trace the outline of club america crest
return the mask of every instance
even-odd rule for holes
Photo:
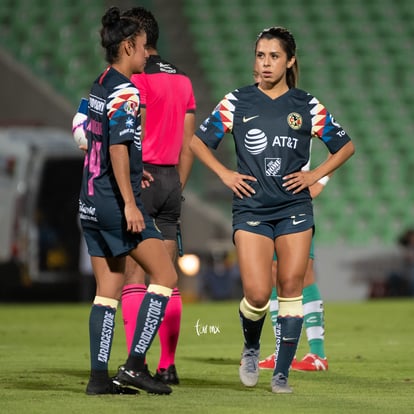
[[[301,128],[302,124],[302,116],[294,111],[287,116],[287,120],[289,127],[295,130],[299,130]]]

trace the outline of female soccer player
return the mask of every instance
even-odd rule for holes
[[[148,54],[146,47],[146,34],[139,22],[132,17],[122,16],[118,7],[111,7],[102,18],[101,40],[109,66],[94,82],[90,91],[86,134],[88,142],[79,202],[80,218],[97,285],[96,295],[91,309],[89,323],[91,368],[90,379],[86,390],[86,394],[112,394],[126,392],[120,384],[142,389],[150,393],[171,394],[171,387],[156,380],[150,375],[145,362],[146,354],[159,328],[171,293],[177,281],[177,276],[162,239],[151,218],[145,213],[140,197],[142,170],[139,109],[140,104],[138,91],[130,81],[132,74],[143,72]],[[150,283],[139,312],[132,346],[125,364],[119,368],[116,385],[108,376],[108,365],[114,331],[115,314],[124,283],[125,258],[128,254],[143,267],[150,276]]]
[[[309,257],[314,224],[312,202],[309,187],[323,177],[329,175],[354,154],[354,147],[347,134],[322,104],[312,95],[296,88],[298,68],[295,39],[289,31],[281,27],[273,27],[264,30],[258,35],[255,46],[255,67],[260,77],[260,83],[238,89],[226,95],[199,128],[193,138],[191,146],[196,156],[222,180],[233,192],[233,236],[239,260],[244,296],[241,301],[239,311],[244,339],[244,344],[239,372],[242,383],[249,387],[256,386],[259,374],[260,339],[263,323],[268,309],[272,283],[271,268],[274,250],[278,258],[277,262],[279,311],[276,329],[276,361],[271,384],[273,393],[289,393],[293,391],[288,384],[289,369],[297,348],[303,321],[302,293],[304,276]],[[227,133],[232,133],[235,143],[237,159],[237,171],[233,171],[224,166],[213,154],[210,148],[216,148]],[[301,170],[308,162],[312,137],[317,137],[324,142],[332,156],[315,168],[308,171]]]
[[[319,371],[328,369],[328,361],[325,352],[325,341],[324,306],[322,297],[318,286],[315,279],[314,264],[314,239],[312,239],[310,254],[308,263],[304,279],[303,295],[303,303],[304,323],[310,351],[299,361],[294,357],[291,365],[291,369],[299,371]],[[275,253],[274,256],[272,266],[273,286],[270,299],[269,306],[271,321],[274,333],[276,328],[278,312],[277,277],[277,257]],[[322,178],[317,182],[309,187],[310,194],[313,199],[321,193],[330,178],[331,177],[327,176]],[[259,362],[259,369],[269,369],[274,370],[275,366],[275,353],[273,353]],[[253,75],[255,83],[260,83],[260,78],[255,69]],[[309,159],[303,170],[308,170],[311,164]]]

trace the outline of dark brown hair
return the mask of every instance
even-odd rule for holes
[[[106,52],[105,57],[108,63],[112,64],[112,63],[116,62],[119,56],[119,47],[121,42],[129,38],[133,44],[137,35],[144,31],[143,27],[138,20],[131,16],[122,16],[119,7],[110,7],[102,18],[102,27],[100,31],[101,40],[101,44],[105,51]]]
[[[282,46],[287,55],[289,61],[292,57],[296,57],[295,62],[292,67],[287,69],[286,78],[289,89],[297,86],[299,71],[298,61],[296,55],[296,44],[295,40],[293,36],[286,28],[282,27],[270,27],[272,28],[267,28],[258,34],[255,45],[255,53],[256,51],[258,42],[262,39],[272,39],[274,38],[279,39]]]

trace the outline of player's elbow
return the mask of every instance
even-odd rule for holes
[[[350,157],[354,155],[355,153],[355,147],[352,141],[350,141],[350,143],[349,141],[347,145],[348,147],[348,152]]]
[[[193,135],[191,140],[190,143],[190,148],[193,153],[197,155],[199,149],[201,145],[205,145],[204,144],[196,135]]]

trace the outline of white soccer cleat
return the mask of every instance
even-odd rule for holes
[[[244,347],[242,352],[242,356],[240,364],[239,373],[240,379],[243,384],[247,387],[253,387],[257,384],[259,376],[259,356],[260,350],[252,348],[249,349]]]

